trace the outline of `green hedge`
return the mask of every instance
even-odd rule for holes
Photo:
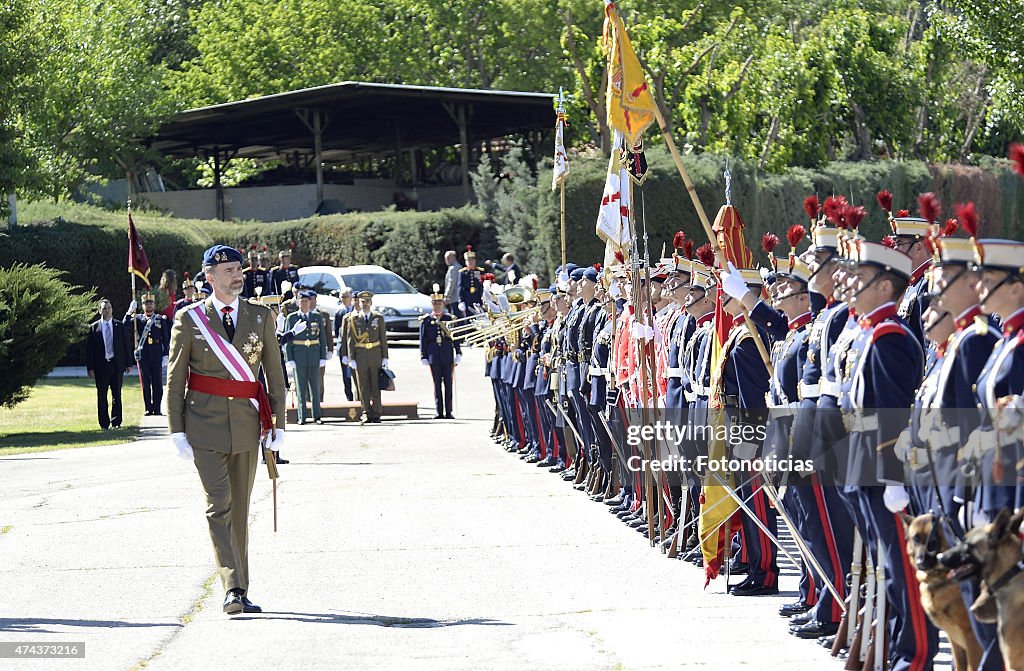
[[[155,286],[165,268],[193,273],[199,269],[202,252],[217,241],[245,249],[254,244],[267,246],[275,260],[277,251],[295,243],[293,262],[299,265],[348,265],[368,263],[383,265],[401,274],[422,291],[429,291],[432,282],[443,281],[445,269],[442,254],[445,249],[461,249],[471,243],[485,254],[495,254],[497,245],[486,233],[481,214],[472,207],[438,212],[388,212],[335,215],[272,224],[251,222],[231,223],[175,219],[141,211],[133,215],[152,269],[150,278]],[[21,211],[22,225],[0,234],[0,268],[25,260],[64,271],[71,282],[91,289],[95,296],[111,298],[118,313],[126,307],[130,296],[130,276],[127,272],[127,216],[83,205],[28,204]]]
[[[817,193],[822,200],[828,195],[841,194],[870,212],[861,227],[865,234],[877,240],[890,231],[884,215],[874,197],[879,190],[888,189],[893,192],[895,208],[917,211],[916,195],[930,190],[938,194],[951,217],[954,203],[974,199],[981,217],[983,236],[1024,239],[1024,182],[1011,172],[1007,161],[987,159],[980,167],[943,165],[933,167],[917,161],[836,162],[817,170],[794,168],[777,175],[759,172],[748,162],[731,161],[729,166],[732,177],[732,203],[738,207],[747,225],[747,245],[759,256],[761,235],[768,230],[781,235],[793,223],[807,224],[801,205],[807,195]],[[635,189],[638,226],[645,218],[652,258],[660,254],[663,242],[669,247],[675,231],[682,229],[699,244],[706,239],[693,205],[669,153],[664,147],[654,147],[647,151],[650,173],[644,185]],[[577,263],[592,263],[603,257],[603,244],[594,233],[598,205],[603,191],[607,159],[597,153],[571,158],[566,193],[567,259]],[[707,154],[684,157],[684,164],[711,222],[725,200],[725,157]],[[560,263],[558,194],[542,187],[550,182],[550,171],[538,175],[540,201],[535,225],[538,260],[550,270]]]

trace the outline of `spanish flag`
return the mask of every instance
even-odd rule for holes
[[[138,277],[141,281],[145,283],[147,289],[151,288],[151,284],[149,279],[150,267],[148,260],[132,218],[131,212],[129,210],[128,217],[129,228],[128,233],[129,246],[128,255],[128,272]]]
[[[625,139],[627,147],[632,147],[645,130],[655,121],[655,102],[639,61],[632,47],[630,40],[615,6],[611,0],[605,0],[605,20],[603,32],[604,44],[608,58],[607,119],[608,126],[621,132]]]

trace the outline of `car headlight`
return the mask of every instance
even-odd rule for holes
[[[390,307],[381,307],[381,313],[386,316],[396,317],[401,315],[398,310],[394,308]]]

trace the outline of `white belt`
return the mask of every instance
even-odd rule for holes
[[[799,384],[799,393],[801,398],[818,398],[821,393],[819,384],[807,384],[801,381]]]
[[[773,415],[780,417],[792,416],[796,414],[800,404],[797,402],[789,402],[791,403],[777,404],[773,404],[769,405],[769,409],[771,410]]]
[[[683,374],[683,367],[667,367],[666,370],[666,377],[671,378],[681,378]]]
[[[840,395],[841,385],[837,382],[831,382],[833,381],[822,379],[819,384],[820,395],[829,395],[838,398]]]
[[[708,396],[708,387],[700,384],[691,382],[691,386],[694,394],[702,396]]]
[[[684,389],[683,391],[685,400],[688,402],[694,402],[697,397],[697,392],[688,391]]]
[[[879,426],[878,415],[863,416],[855,413],[851,414],[843,415],[843,419],[844,425],[849,432],[865,432],[877,430]]]
[[[589,377],[598,377],[605,376],[608,372],[608,368],[597,368],[591,367],[589,370]]]
[[[954,426],[952,427],[945,427],[941,429],[932,429],[928,435],[928,439],[933,449],[946,449],[960,443],[960,426]]]

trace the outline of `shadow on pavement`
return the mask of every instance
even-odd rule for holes
[[[97,620],[59,619],[31,618],[0,618],[0,632],[53,633],[58,633],[45,627],[45,625],[98,628],[130,628],[153,627],[169,627],[178,628],[184,625],[177,623],[165,622],[161,623]]]
[[[231,618],[232,621],[243,620],[281,620],[312,623],[367,625],[401,628],[430,628],[471,625],[488,626],[513,626],[511,623],[481,618],[457,620],[436,620],[429,618],[410,618],[359,613],[353,614],[319,613],[275,612],[266,611],[260,615],[254,616],[236,616]]]

